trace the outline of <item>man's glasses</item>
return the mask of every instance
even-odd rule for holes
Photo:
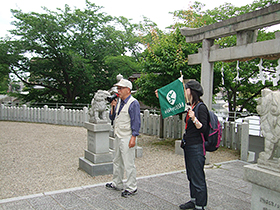
[[[117,90],[121,90],[127,87],[117,87]]]

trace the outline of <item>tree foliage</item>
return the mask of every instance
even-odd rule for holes
[[[223,70],[221,79],[223,79],[223,83],[221,83],[221,89],[224,94],[223,99],[228,102],[229,106],[228,108],[230,112],[241,112],[246,110],[252,113],[256,112],[255,108],[257,104],[256,98],[260,97],[261,90],[265,88],[276,89],[278,88],[273,86],[272,80],[268,80],[263,84],[260,80],[260,75],[259,64],[264,68],[264,71],[268,76],[276,73],[275,70],[277,66],[277,61],[273,60],[263,59],[261,65],[260,62],[261,62],[260,58],[245,61],[225,62],[216,62],[214,68],[218,71]],[[261,41],[274,39],[274,33],[271,32],[259,31],[258,40],[256,41]],[[220,46],[230,46],[236,44],[236,38],[237,37],[233,36],[226,39],[221,39],[219,42]]]
[[[96,6],[93,2],[86,1],[86,9],[83,10],[77,9],[72,10],[67,4],[64,9],[58,9],[54,12],[45,8],[45,13],[41,14],[34,12],[28,13],[24,13],[20,10],[12,10],[13,15],[17,20],[13,23],[17,28],[10,32],[15,36],[4,43],[8,48],[5,55],[11,55],[12,62],[9,63],[10,69],[24,82],[30,94],[22,96],[25,101],[47,102],[90,103],[93,93],[100,89],[109,90],[115,81],[111,79],[117,72],[129,76],[138,68],[136,63],[138,50],[137,43],[139,42],[135,33],[136,26],[132,24],[124,17],[115,18],[98,11],[103,7]],[[134,58],[128,58],[123,55],[129,51],[134,55]],[[44,87],[44,89],[33,89],[34,85]]]
[[[135,82],[139,89],[135,96],[144,103],[152,107],[159,107],[159,103],[155,96],[154,91],[159,88],[166,85],[171,82],[180,77],[180,70],[186,79],[200,79],[200,74],[198,66],[187,66],[187,55],[195,53],[196,50],[199,45],[197,44],[187,44],[184,38],[181,34],[178,28],[171,33],[163,34],[157,29],[152,28],[149,34],[143,37],[143,44],[145,44],[146,48],[142,55],[143,57],[141,61],[142,65],[142,77]]]
[[[9,78],[9,57],[6,52],[7,52],[7,47],[4,42],[5,41],[0,40],[0,60],[3,62],[0,62],[0,94],[6,94],[8,90]]]

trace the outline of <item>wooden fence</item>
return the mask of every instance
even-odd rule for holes
[[[79,126],[83,126],[84,122],[88,120],[88,108],[84,106],[83,110],[79,110],[65,109],[64,105],[59,108],[50,108],[46,105],[42,108],[38,108],[28,107],[24,105],[20,107],[14,106],[6,106],[1,103],[0,114],[0,120],[15,121],[29,122],[42,123],[55,124],[64,125]]]
[[[42,108],[34,108],[24,105],[20,107],[12,106],[6,106],[1,103],[0,112],[0,120],[7,121],[18,121],[27,122],[44,123],[74,126],[83,126],[85,122],[89,120],[88,109],[86,106],[81,110],[65,109],[63,105],[59,108],[50,108],[46,105]],[[251,123],[248,119],[243,121],[235,122],[222,122],[223,130],[222,142],[221,145],[232,149],[241,151],[241,159],[243,160],[247,159],[249,139],[249,124]],[[149,110],[145,110],[141,115],[141,124],[140,133],[150,135],[160,136],[160,130],[161,120],[160,115],[151,113]],[[162,137],[165,138],[181,139],[184,128],[184,124],[178,115],[163,119],[163,124]]]
[[[44,107],[40,108],[27,107],[26,104],[20,107],[14,106],[6,106],[1,103],[0,112],[0,120],[28,122],[41,123],[55,124],[62,125],[79,126],[83,126],[85,122],[89,120],[88,109],[89,108],[85,107],[81,110],[67,109],[63,106],[59,108],[49,108],[46,104]],[[160,115],[155,114],[151,114],[147,109],[141,115],[141,126],[140,133],[151,135],[159,135],[160,129]],[[181,127],[182,123],[178,116],[172,116],[164,120],[164,125],[163,138],[180,138],[182,135],[182,131]]]

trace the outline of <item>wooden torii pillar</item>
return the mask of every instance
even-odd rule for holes
[[[216,61],[233,61],[237,60],[242,61],[255,58],[272,58],[270,57],[279,58],[280,56],[280,33],[275,33],[276,39],[260,42],[256,42],[257,36],[257,30],[266,27],[272,26],[280,23],[280,4],[276,4],[266,8],[251,12],[210,25],[199,28],[181,28],[181,34],[185,36],[188,43],[195,43],[202,42],[202,48],[198,49],[198,54],[193,54],[188,56],[188,65],[201,64],[201,83],[204,89],[203,99],[210,110],[212,107],[213,79],[213,63]],[[228,36],[237,34],[237,42],[235,47],[219,49],[219,46],[213,44],[215,39]]]

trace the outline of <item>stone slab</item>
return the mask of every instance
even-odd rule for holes
[[[89,175],[94,176],[110,174],[113,174],[113,164],[112,162],[106,163],[95,164],[86,159],[82,157],[80,158],[79,159],[79,168],[83,170],[89,174]]]
[[[84,126],[87,130],[89,130],[93,132],[101,132],[108,131],[108,134],[111,129],[111,125],[107,123],[108,124],[96,124],[88,122],[86,122],[85,121]]]
[[[185,170],[170,172],[162,174],[158,174],[142,177],[137,177],[137,184],[139,193],[131,199],[125,199],[120,196],[121,191],[107,190],[104,183],[100,183],[92,185],[83,186],[70,189],[64,189],[57,191],[47,192],[37,195],[5,199],[0,201],[0,209],[59,209],[49,198],[41,198],[44,197],[50,197],[60,206],[64,209],[84,209],[88,210],[93,209],[143,209],[150,210],[159,209],[178,210],[180,204],[184,203],[190,199],[188,194],[189,188]],[[252,184],[242,180],[244,167],[248,163],[237,160],[221,163],[220,167],[213,169],[205,169],[209,194],[207,209],[216,210],[249,210],[251,206],[250,202],[251,198],[251,190]],[[143,203],[145,205],[139,205],[139,202]],[[49,204],[48,206],[44,203]],[[34,205],[36,203],[39,205]]]
[[[85,150],[85,159],[89,160],[91,162],[96,164],[101,163],[112,162],[113,158],[113,154],[111,152],[105,153],[96,154],[91,152],[87,150]]]
[[[253,184],[252,187],[251,205],[251,209],[254,210],[265,210],[263,209],[270,210],[279,210],[280,208],[280,193],[255,184]]]
[[[34,209],[50,209],[51,206],[51,209],[62,210],[64,209],[61,205],[50,196],[39,196],[41,197],[37,197],[30,199],[29,198],[29,203],[31,204]]]
[[[280,193],[280,173],[275,172],[273,171],[258,167],[258,165],[256,164],[251,164],[253,165],[248,165],[244,166],[244,180],[248,181],[252,183]]]

